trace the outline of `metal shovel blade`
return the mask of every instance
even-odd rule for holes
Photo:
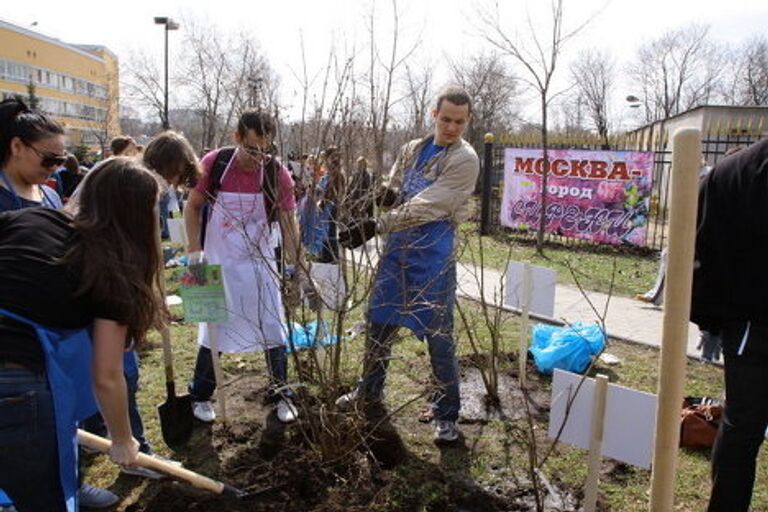
[[[171,447],[183,445],[190,439],[193,428],[192,398],[188,395],[179,396],[169,395],[166,401],[158,406],[158,410],[163,438],[167,445]]]

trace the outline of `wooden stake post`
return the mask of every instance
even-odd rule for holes
[[[208,331],[208,335],[216,385],[216,391],[217,403],[219,410],[219,415],[222,423],[227,421],[225,394],[223,388],[224,382],[223,373],[221,368],[217,337],[218,333],[216,325],[211,323],[207,323],[206,327]]]
[[[686,351],[688,336],[698,190],[697,182],[701,156],[700,132],[695,129],[685,128],[677,131],[673,136],[672,172],[667,270],[665,279],[663,328],[659,374],[655,445],[653,458],[650,507],[651,512],[663,512],[672,511],[674,506],[674,484],[679,443],[680,417],[686,366]]]
[[[519,354],[519,375],[521,386],[525,386],[526,378],[528,341],[530,306],[532,298],[532,289],[533,287],[531,266],[527,263],[523,263],[522,284],[521,307],[520,341]]]
[[[608,381],[608,377],[602,374],[598,374],[595,381],[594,402],[591,426],[591,433],[588,458],[588,473],[585,485],[584,512],[596,512],[597,495],[599,476],[602,458],[602,447],[606,401]]]

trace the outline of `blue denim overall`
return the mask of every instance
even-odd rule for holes
[[[454,254],[455,227],[450,219],[441,219],[391,233],[388,237],[372,291],[368,315],[370,327],[367,349],[377,362],[364,375],[360,386],[365,399],[381,400],[393,335],[398,326],[408,327],[419,339],[427,341],[434,376],[439,386],[432,398],[435,417],[441,420],[456,421],[460,410],[459,375],[453,338],[453,312],[455,300],[456,274]],[[435,154],[423,151],[413,168],[405,170],[401,193],[402,201],[408,201],[434,183],[441,173],[440,162],[436,163],[428,178],[425,169]]]
[[[455,264],[453,253],[455,234],[453,223],[448,219],[442,219],[395,232],[389,235],[375,281],[370,305],[369,320],[378,324],[403,326],[412,330],[421,340],[426,334],[438,332],[451,332],[453,325],[453,307],[455,300]],[[414,167],[405,171],[401,191],[402,201],[408,201],[434,183],[440,173],[439,164],[433,177],[425,177],[426,162],[418,162]]]

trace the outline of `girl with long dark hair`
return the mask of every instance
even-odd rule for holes
[[[123,361],[127,340],[142,340],[149,329],[160,326],[168,315],[159,291],[160,269],[156,207],[159,187],[156,177],[136,160],[120,157],[106,160],[91,172],[82,185],[76,215],[45,208],[30,208],[0,214],[0,338],[0,486],[10,495],[19,511],[73,511],[77,509],[77,487],[75,437],[76,422],[95,412],[94,397],[106,422],[112,442],[110,457],[117,463],[130,466],[137,458],[138,444],[132,435],[128,416]]]

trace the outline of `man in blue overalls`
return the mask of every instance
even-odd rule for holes
[[[474,189],[479,170],[479,160],[471,145],[461,138],[471,118],[471,99],[464,89],[449,86],[439,94],[433,114],[434,133],[422,139],[413,140],[404,146],[386,181],[386,186],[380,195],[380,204],[393,207],[377,219],[367,219],[339,232],[339,242],[347,248],[358,247],[377,233],[388,235],[382,258],[378,268],[370,300],[363,376],[357,389],[339,399],[339,405],[357,400],[370,412],[380,405],[391,347],[400,326],[405,326],[428,344],[433,374],[437,385],[433,398],[436,442],[455,442],[460,435],[456,425],[460,409],[459,374],[453,335],[453,312],[455,300],[456,275],[454,249],[458,224],[467,218],[469,211],[468,200]]]

